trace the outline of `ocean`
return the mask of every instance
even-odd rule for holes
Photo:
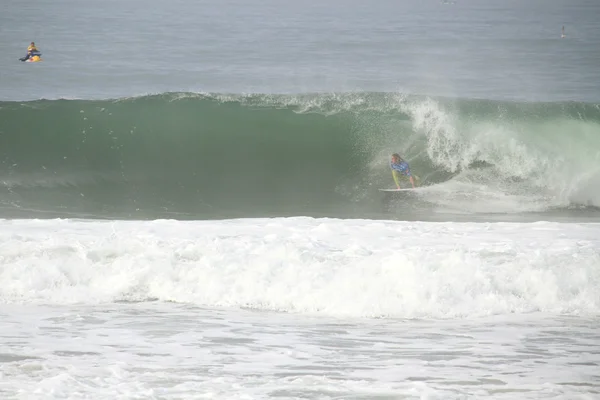
[[[7,0],[0,18],[0,398],[6,399],[600,399],[600,30],[600,3],[594,0],[552,1],[429,0],[425,1],[225,1]],[[389,193],[378,190],[394,188],[388,161],[393,152],[407,159],[420,187],[415,192]],[[31,40],[42,53],[42,63],[20,63]]]

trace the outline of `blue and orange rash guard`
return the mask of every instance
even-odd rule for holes
[[[401,161],[400,163],[390,163],[390,166],[392,170],[392,174],[395,182],[398,187],[400,186],[400,174],[410,177],[411,175],[409,164],[405,161]]]

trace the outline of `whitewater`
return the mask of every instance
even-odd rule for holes
[[[4,398],[181,398],[190,396],[200,398],[462,398],[466,396],[502,398],[552,398],[599,393],[597,310],[600,305],[600,224],[520,223],[439,223],[299,218],[217,221],[132,221],[24,220],[3,221],[0,225],[2,269],[0,273],[3,330],[1,355]]]
[[[84,3],[73,0],[27,2],[7,0],[0,16],[0,253],[0,399],[219,399],[418,400],[515,399],[587,400],[600,398],[600,71],[598,61],[600,4],[595,0],[551,1],[379,1],[375,3],[335,0],[294,2],[90,0]],[[405,195],[386,195],[378,189],[394,187],[388,159],[396,151],[408,161],[421,187]],[[41,63],[18,62],[32,40],[44,56]]]

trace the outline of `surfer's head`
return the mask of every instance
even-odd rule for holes
[[[393,154],[392,154],[391,158],[392,162],[396,163],[402,160],[402,158],[398,155],[400,154],[395,153]]]

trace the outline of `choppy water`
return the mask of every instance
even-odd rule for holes
[[[6,221],[0,225],[2,343],[0,361],[4,398],[204,398],[413,398],[456,399],[474,396],[501,398],[569,398],[598,395],[600,276],[600,224],[521,223],[511,224],[397,222],[293,218],[281,219],[210,221]]]
[[[11,327],[11,333],[0,334],[4,343],[0,361],[4,366],[2,376],[5,382],[0,390],[5,399],[16,393],[23,398],[158,398],[162,399],[207,398],[431,399],[493,398],[515,399],[594,398],[600,392],[598,369],[600,355],[597,319],[558,318],[549,316],[488,318],[461,322],[397,321],[342,321],[308,317],[301,319],[282,314],[222,311],[162,304],[136,304],[126,307],[75,307],[66,312],[53,307],[5,309],[2,313],[4,324]],[[36,335],[32,335],[31,326],[37,326]]]

